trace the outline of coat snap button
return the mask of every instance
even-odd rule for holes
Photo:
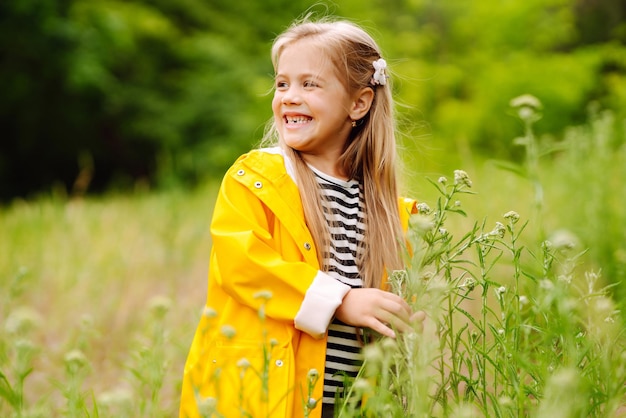
[[[242,169],[241,169],[237,171],[237,175],[241,176],[245,174],[245,171]]]
[[[277,367],[282,367],[283,365],[283,361],[279,359],[278,361],[277,359],[275,363]]]
[[[307,251],[311,249],[311,244],[309,242],[305,242],[304,245],[304,247]]]
[[[263,186],[261,182],[255,182],[254,185],[254,187],[258,189],[262,188],[262,186]]]

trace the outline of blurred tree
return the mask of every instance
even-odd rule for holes
[[[619,0],[577,0],[575,3],[576,24],[580,34],[580,42],[583,44],[593,44],[618,41],[626,45],[626,2]]]
[[[553,0],[530,0],[523,2],[492,0],[450,0],[443,2],[424,0],[378,0],[376,10],[371,15],[385,40],[391,40],[385,45],[400,77],[398,88],[400,100],[407,105],[402,111],[407,118],[415,122],[426,121],[431,128],[431,147],[459,154],[462,159],[478,155],[490,157],[513,157],[511,141],[519,132],[518,122],[508,114],[508,100],[524,93],[532,93],[544,103],[546,111],[537,128],[539,134],[561,135],[567,126],[585,123],[588,102],[597,101],[606,107],[622,109],[619,115],[626,116],[623,91],[626,87],[625,42],[618,35],[624,33],[624,22],[620,17],[626,5],[622,0],[589,1]],[[588,20],[607,13],[615,14],[604,28],[594,27]],[[592,43],[593,38],[603,43]]]
[[[63,152],[69,148],[77,148],[81,138],[91,134],[95,125],[89,115],[90,100],[76,101],[72,94],[66,91],[61,75],[65,69],[67,57],[75,46],[68,23],[64,17],[68,12],[70,2],[49,0],[33,1],[8,0],[0,3],[0,78],[2,85],[2,94],[0,98],[0,123],[3,139],[0,143],[0,197],[6,197],[48,185],[35,179],[63,177],[75,170],[66,165]]]
[[[203,176],[221,174],[234,158],[258,141],[270,112],[271,65],[268,52],[274,36],[311,6],[311,1],[230,2],[223,0],[6,0],[0,2],[0,74],[0,126],[3,132],[0,147],[0,200],[46,190],[56,183],[76,192],[129,186],[140,180],[153,184],[192,184]],[[515,119],[506,114],[510,98],[529,92],[540,98],[547,110],[537,128],[540,133],[559,134],[566,126],[583,122],[587,105],[591,100],[616,110],[617,120],[625,114],[626,88],[625,3],[620,0],[529,0],[522,2],[495,0],[373,0],[367,4],[356,0],[343,0],[341,4],[312,6],[314,12],[349,17],[371,29],[383,47],[392,70],[398,75],[396,86],[402,119],[419,128],[407,131],[409,137],[423,134],[420,127],[428,125],[433,147],[456,154],[479,153],[491,156],[510,156],[510,140],[520,132]]]
[[[243,7],[233,2],[192,0],[151,0],[132,2],[105,0],[6,0],[0,4],[0,47],[2,63],[0,74],[4,86],[0,102],[0,123],[4,138],[0,145],[0,200],[45,190],[57,182],[68,188],[84,189],[89,182],[92,190],[129,185],[139,179],[162,184],[172,181],[189,184],[203,174],[221,172],[237,154],[258,140],[263,121],[270,117],[267,92],[271,86],[269,48],[272,37],[305,8],[299,2],[276,1],[272,9],[255,2]]]

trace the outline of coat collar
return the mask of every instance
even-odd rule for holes
[[[317,254],[311,234],[306,224],[300,193],[296,184],[294,171],[290,161],[278,147],[253,150],[239,158],[231,171],[232,175],[260,199],[272,212],[291,234],[296,242],[305,250],[301,252],[307,261],[314,265],[318,265]],[[237,175],[243,171],[246,175]]]

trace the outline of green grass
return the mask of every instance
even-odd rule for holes
[[[205,299],[205,282],[210,246],[208,227],[216,189],[209,186],[191,193],[173,192],[72,200],[43,198],[30,202],[17,202],[0,212],[0,282],[4,290],[0,296],[0,370],[5,374],[12,391],[23,392],[23,401],[0,399],[0,416],[35,416],[65,416],[68,408],[66,394],[68,377],[64,357],[73,350],[80,350],[86,360],[81,375],[80,393],[86,400],[92,415],[91,399],[125,397],[132,399],[132,412],[126,416],[172,416],[177,407],[178,389],[186,353]],[[23,371],[16,370],[19,356],[24,355],[16,346],[26,342],[31,349]],[[155,374],[153,368],[164,375],[160,378],[152,376],[152,386],[159,382],[155,399],[143,380]],[[148,405],[139,405],[138,399],[157,404],[159,413],[147,413]],[[21,388],[19,375],[31,369]],[[161,350],[161,358],[155,359],[146,354]],[[7,381],[0,381],[0,387],[7,389]]]
[[[535,147],[518,167],[508,164],[507,171],[488,161],[466,161],[472,186],[450,172],[416,176],[411,189],[433,211],[413,220],[411,268],[395,275],[396,291],[430,315],[423,331],[372,344],[365,351],[366,363],[352,393],[368,395],[370,412],[383,416],[606,417],[625,416],[626,344],[622,301],[626,255],[626,210],[621,202],[626,192],[626,150],[617,146],[619,135],[609,113],[592,113],[588,125],[571,129],[561,143],[534,138],[530,119],[520,144]],[[208,229],[217,185],[210,184],[192,191],[169,191],[70,199],[54,196],[15,202],[0,212],[0,417],[50,417],[63,416],[168,417],[176,415],[184,361],[204,303],[210,243]],[[350,402],[345,403],[342,416],[358,416]]]

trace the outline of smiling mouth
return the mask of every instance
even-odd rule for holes
[[[311,117],[301,116],[285,116],[285,120],[287,124],[291,125],[298,124],[302,124],[310,122],[312,119]]]

